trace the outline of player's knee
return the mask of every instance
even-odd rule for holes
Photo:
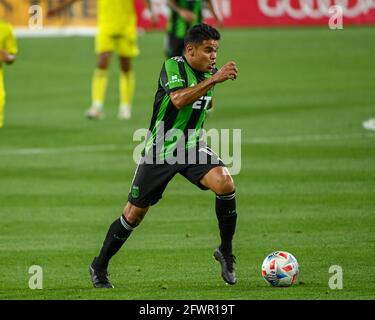
[[[125,210],[123,214],[128,222],[133,226],[137,226],[141,223],[143,219],[145,214],[137,213],[133,211],[127,211]]]
[[[120,62],[121,70],[126,73],[130,71],[131,71],[131,62],[130,58],[120,57]]]
[[[219,195],[222,195],[231,193],[235,191],[235,186],[232,177],[229,175],[222,175],[217,181],[214,192]]]
[[[128,203],[124,209],[123,214],[128,222],[132,225],[135,226],[139,225],[142,221],[144,217],[148,210],[148,206],[147,208],[139,208],[133,205],[128,202]]]
[[[101,53],[103,54],[99,54],[97,63],[97,67],[100,69],[107,69],[109,65],[110,58],[110,54],[108,53]]]

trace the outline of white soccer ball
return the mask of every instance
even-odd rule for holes
[[[295,257],[291,254],[287,252],[283,251],[276,251],[266,256],[268,257],[264,259],[261,270],[263,278],[269,285],[274,286],[285,287],[290,286],[297,281],[300,272],[299,269],[299,265]]]

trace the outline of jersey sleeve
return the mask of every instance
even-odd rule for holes
[[[178,89],[187,87],[187,81],[186,76],[184,73],[184,68],[183,63],[179,63],[177,60],[172,58],[166,61],[163,66],[161,71],[160,80],[160,84],[163,88],[168,94]]]
[[[13,29],[9,26],[7,31],[7,35],[5,38],[4,46],[4,50],[10,54],[16,54],[18,50],[17,45],[16,39],[13,32]]]

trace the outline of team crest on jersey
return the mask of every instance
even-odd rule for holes
[[[139,188],[139,186],[133,185],[132,187],[131,194],[132,198],[136,199],[137,198],[138,198],[140,193]]]

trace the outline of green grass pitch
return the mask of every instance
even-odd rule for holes
[[[6,68],[7,100],[5,126],[0,132],[0,299],[308,299],[375,299],[374,265],[375,225],[375,133],[362,128],[362,121],[375,117],[375,28],[347,27],[339,32],[325,28],[224,30],[218,61],[219,66],[232,58],[238,63],[239,79],[216,86],[215,92],[215,111],[206,122],[206,128],[242,129],[241,173],[234,177],[237,189],[238,223],[234,246],[237,262],[238,285],[226,286],[220,277],[219,266],[211,255],[219,241],[213,194],[199,190],[181,177],[177,177],[169,185],[161,202],[150,210],[145,219],[111,263],[110,274],[115,290],[96,290],[92,288],[88,273],[88,265],[100,248],[109,224],[122,213],[135,167],[132,151],[137,144],[132,138],[135,129],[148,128],[157,81],[163,58],[162,51],[163,33],[149,33],[139,38],[141,54],[134,62],[137,80],[133,119],[129,123],[116,120],[118,101],[118,61],[113,60],[106,104],[106,119],[99,122],[86,121],[83,114],[90,102],[90,82],[95,62],[93,38],[19,39],[19,55],[16,64]],[[261,277],[260,269],[264,256],[275,250],[286,250],[295,255],[301,266],[300,282],[289,288],[270,288]],[[43,267],[43,290],[29,290],[29,268],[32,264]],[[343,289],[334,291],[328,286],[331,265],[341,266],[343,271]]]

